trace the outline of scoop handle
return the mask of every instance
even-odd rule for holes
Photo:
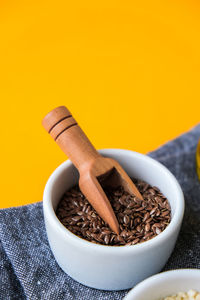
[[[42,124],[47,131],[52,137],[60,147],[62,150],[69,158],[76,167],[80,171],[81,167],[86,164],[91,162],[95,159],[99,157],[100,155],[96,150],[80,127],[78,125],[76,121],[72,116],[69,110],[64,106],[59,106],[48,113],[43,119]]]

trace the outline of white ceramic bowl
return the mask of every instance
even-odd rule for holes
[[[192,289],[200,293],[200,270],[196,269],[178,269],[180,270],[167,271],[150,277],[150,278],[146,279],[134,287],[127,295],[124,299],[125,300],[159,300],[171,295],[176,294],[180,292],[187,292]]]
[[[92,243],[78,237],[65,228],[58,219],[55,214],[56,208],[60,199],[66,190],[78,183],[78,172],[69,160],[61,164],[53,173],[50,177],[47,183],[44,191],[43,204],[44,215],[47,234],[50,246],[57,262],[64,271],[74,279],[83,284],[94,288],[108,290],[121,290],[131,288],[136,284],[146,278],[160,271],[167,261],[175,245],[182,221],[184,210],[184,199],[182,191],[177,181],[168,169],[158,162],[147,156],[132,151],[115,149],[106,149],[99,152],[103,155],[111,157],[117,160],[131,177],[135,177],[146,181],[150,184],[158,187],[168,199],[170,203],[172,211],[172,220],[166,229],[159,235],[144,243],[130,246],[106,246]]]

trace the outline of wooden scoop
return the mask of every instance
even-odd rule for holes
[[[101,186],[109,185],[110,186],[123,186],[128,193],[133,194],[141,199],[143,198],[132,181],[117,161],[110,158],[102,157],[96,150],[87,137],[78,125],[76,121],[65,106],[60,106],[48,113],[43,120],[42,123],[44,127],[53,138],[63,151],[70,159],[79,171],[80,176],[79,185],[82,192],[96,211],[105,222],[109,224],[110,228],[116,233],[119,234],[119,224],[109,201]]]

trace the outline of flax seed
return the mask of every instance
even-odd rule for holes
[[[126,214],[123,219],[123,222],[127,225],[129,223],[130,219]]]

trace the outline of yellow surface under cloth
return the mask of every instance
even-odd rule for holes
[[[146,153],[187,130],[200,121],[200,1],[86,1],[46,1],[42,0],[26,1],[2,0],[0,4],[0,109],[1,171],[0,175],[1,207],[5,207],[26,204],[41,200],[45,183],[51,173],[66,157],[41,126],[41,120],[48,111],[59,105],[66,105],[72,112],[74,116],[97,148],[124,148]]]

